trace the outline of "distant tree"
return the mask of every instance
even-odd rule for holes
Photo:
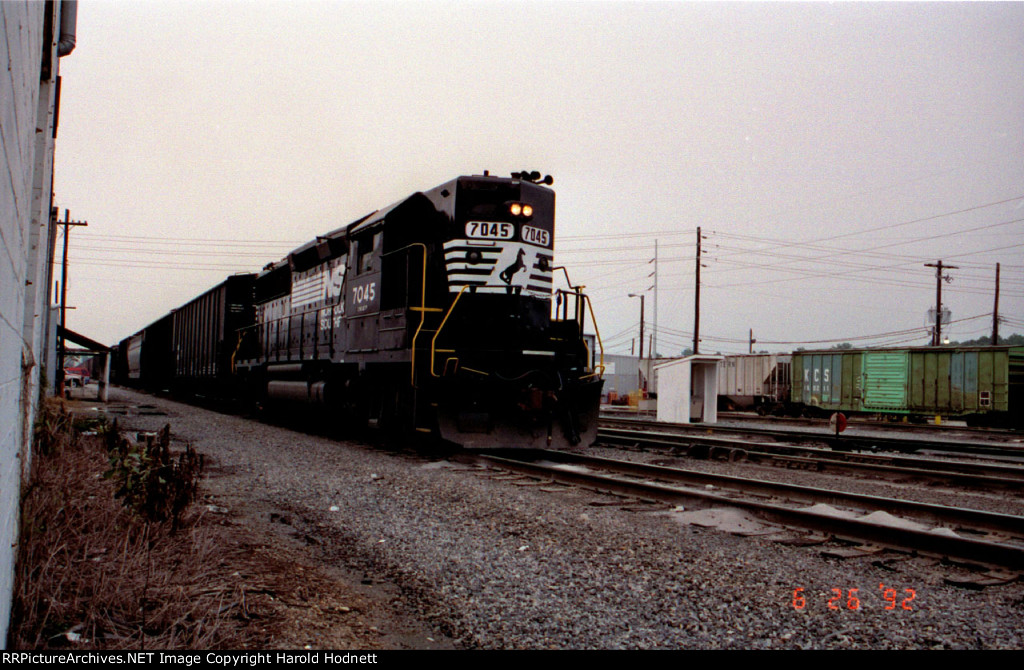
[[[972,340],[962,341],[951,341],[949,346],[987,346],[991,344],[991,336],[984,336]],[[1008,337],[999,337],[999,344],[1004,345],[1019,346],[1024,345],[1024,335],[1014,333]]]
[[[853,345],[848,342],[843,342],[832,347],[832,349],[845,350],[852,349]]]
[[[691,348],[686,348],[681,351],[681,356],[685,357],[693,354],[693,352]]]

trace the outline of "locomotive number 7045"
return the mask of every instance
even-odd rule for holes
[[[466,223],[465,232],[467,238],[482,239],[502,239],[507,240],[513,238],[515,231],[513,224],[505,222],[480,222],[472,221]]]

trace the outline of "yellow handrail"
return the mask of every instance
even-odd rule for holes
[[[410,385],[416,389],[415,376],[416,343],[425,322],[425,315],[427,311],[434,311],[426,309],[425,302],[426,274],[427,262],[427,246],[423,243],[412,243],[384,255],[388,255],[417,246],[421,247],[423,255],[421,287],[421,303],[419,308],[413,308],[413,311],[419,311],[420,315],[420,320],[412,340],[411,353]]]
[[[465,291],[469,288],[469,285],[464,285],[449,308],[444,318],[435,333],[431,343],[431,357],[430,372],[433,377],[439,377],[440,375],[436,374],[434,370],[435,353],[436,347],[436,342],[453,310]]]
[[[575,292],[586,287],[582,285],[574,286],[569,277],[567,269],[565,266],[557,266],[552,268],[552,272],[562,270],[566,278],[567,283],[570,289],[573,289]]]
[[[595,330],[595,334],[600,350],[600,363],[599,365],[600,371],[599,375],[603,375],[604,369],[605,369],[604,360],[603,342],[600,335],[599,330],[590,297],[582,294],[581,295],[588,305]]]
[[[600,351],[600,363],[594,367],[596,372],[583,378],[594,376],[602,376],[605,369],[604,358],[603,342],[600,335],[591,299],[588,295],[582,293],[583,285],[573,285],[565,266],[556,266],[552,271],[562,270],[565,276],[568,285],[573,291],[578,300],[582,299],[588,306],[595,330],[595,335]],[[577,318],[580,328],[581,337],[583,333],[583,321]],[[589,356],[589,349],[584,340],[584,344]],[[579,314],[579,309],[577,305],[576,313]],[[562,291],[568,296],[568,292]]]
[[[238,335],[238,341],[230,357],[230,372],[233,376],[236,371],[236,358],[242,344],[246,331],[251,328],[255,328],[255,325],[243,327],[237,331]]]

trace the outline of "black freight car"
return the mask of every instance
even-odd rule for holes
[[[116,348],[113,362],[115,383],[138,388],[157,390],[169,388],[174,373],[173,360],[170,354],[171,350],[172,314],[168,314],[143,329],[123,340]]]
[[[114,383],[155,391],[165,390],[192,394],[225,396],[239,394],[233,367],[238,356],[251,357],[252,352],[246,350],[242,335],[254,322],[253,290],[256,274],[240,274],[229,277],[223,282],[119,343],[115,348],[113,362]]]
[[[174,367],[173,376],[176,390],[197,394],[235,395],[239,392],[236,387],[235,362],[240,358],[252,358],[254,341],[244,338],[245,331],[253,325],[255,317],[253,298],[255,274],[238,274],[231,277],[173,312],[171,352]]]

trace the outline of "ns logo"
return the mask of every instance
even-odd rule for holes
[[[332,302],[332,299],[341,296],[345,275],[345,267],[344,263],[339,263],[331,267],[328,272],[323,286],[325,302]]]

